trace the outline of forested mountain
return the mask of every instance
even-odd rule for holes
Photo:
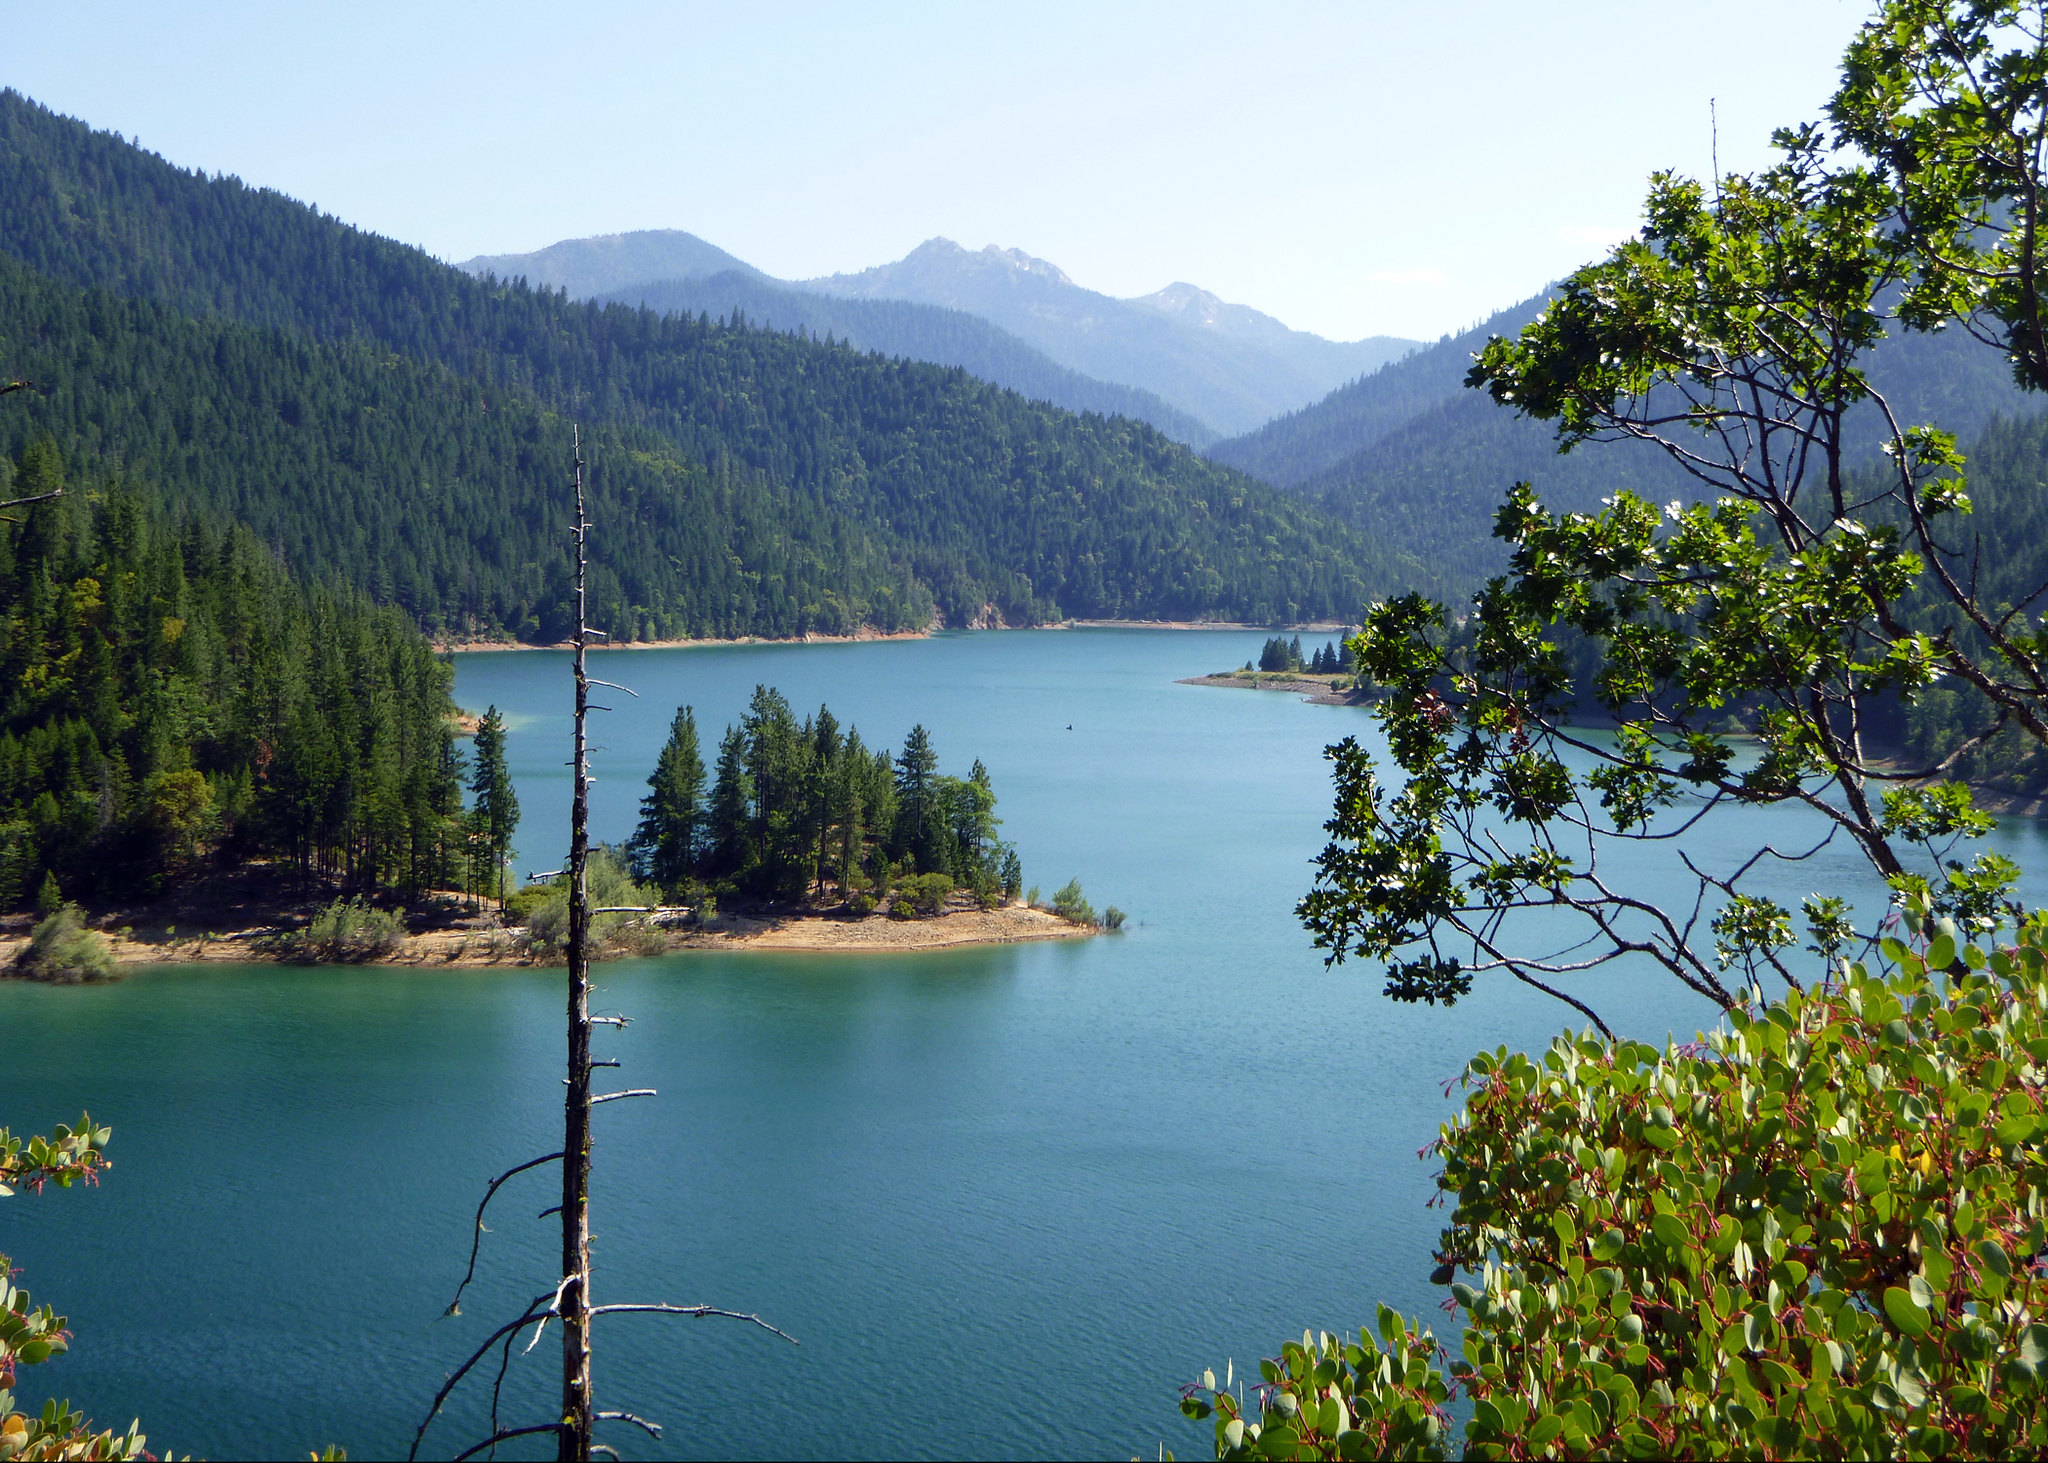
[[[662,313],[699,313],[727,319],[737,309],[751,325],[831,337],[865,351],[960,368],[982,380],[1071,411],[1125,416],[1151,424],[1173,439],[1197,447],[1214,440],[1215,433],[1195,418],[1174,408],[1149,391],[1097,380],[1066,369],[1008,332],[973,314],[905,301],[839,298],[793,289],[753,272],[729,272],[636,285],[599,297],[600,302],[645,306]]]
[[[531,253],[475,256],[457,266],[474,275],[492,275],[503,281],[522,278],[532,285],[564,289],[572,299],[590,299],[651,282],[694,278],[732,272],[765,280],[758,270],[722,249],[682,230],[644,230],[562,241]]]
[[[1521,418],[1462,384],[1475,354],[1492,335],[1512,335],[1541,311],[1548,296],[1535,297],[1330,394],[1324,401],[1239,438],[1213,444],[1205,455],[1296,491],[1347,521],[1369,527],[1386,542],[1423,559],[1453,583],[1473,584],[1505,563],[1504,549],[1489,538],[1493,515],[1509,485],[1526,479],[1554,506],[1585,511],[1623,488],[1660,501],[1694,496],[1700,485],[1654,448],[1632,443],[1588,443],[1560,456],[1550,426]],[[1869,378],[1906,424],[1933,422],[1968,442],[2001,414],[2033,410],[2012,384],[2005,361],[1960,333],[1914,334],[1899,328],[1869,357]],[[1868,460],[1875,461],[1884,435],[1878,410],[1865,406],[1852,421]]]
[[[1493,335],[1514,335],[1541,311],[1549,296],[1539,295],[1499,312],[1466,332],[1443,338],[1338,389],[1313,404],[1271,420],[1249,433],[1212,444],[1204,454],[1278,486],[1296,486],[1330,471],[1413,420],[1461,394],[1473,354]]]
[[[22,430],[47,429],[69,450],[162,473],[167,496],[255,524],[301,573],[336,575],[405,603],[430,626],[547,634],[561,623],[560,558],[548,508],[563,501],[569,416],[592,429],[601,513],[594,548],[601,596],[621,636],[746,630],[770,635],[914,620],[928,595],[952,622],[1082,615],[1286,619],[1352,615],[1360,600],[1422,572],[1304,504],[1199,458],[1140,423],[1060,412],[940,367],[889,360],[789,334],[568,301],[559,294],[480,280],[263,189],[188,172],[9,92],[0,95],[0,252],[22,262],[0,276],[0,369],[46,383]]]
[[[1141,300],[1122,300],[1080,287],[1049,262],[993,246],[972,252],[947,239],[934,238],[894,263],[855,273],[796,282],[801,288],[844,297],[905,299],[980,315],[1015,334],[1062,365],[1096,378],[1141,386],[1222,432],[1237,433],[1316,400],[1338,383],[1404,355],[1415,343],[1386,336],[1339,344],[1294,331],[1245,307],[1202,304],[1215,298],[1180,284]]]

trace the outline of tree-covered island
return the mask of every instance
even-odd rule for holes
[[[0,468],[0,498],[33,500],[0,523],[0,966],[55,980],[100,977],[120,958],[424,959],[464,961],[553,957],[560,899],[543,886],[509,889],[506,863],[519,817],[497,708],[465,720],[452,701],[453,666],[404,615],[346,588],[300,586],[250,532],[167,511],[121,483],[78,489],[52,440],[38,437]],[[805,914],[928,920],[952,910],[1008,916],[979,937],[1009,939],[1081,931],[1094,921],[1041,916],[1024,901],[1019,854],[996,837],[995,791],[979,761],[964,778],[942,774],[926,731],[913,727],[899,755],[868,747],[825,708],[799,722],[780,693],[764,687],[721,741],[708,779],[691,710],[679,710],[630,843],[599,861],[613,883],[602,903],[651,905],[658,918],[604,917],[618,952],[759,930]],[[890,943],[908,946],[975,938],[968,920],[941,938],[900,931]]]

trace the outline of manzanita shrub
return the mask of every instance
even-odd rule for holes
[[[18,1367],[42,1363],[68,1349],[64,1320],[48,1304],[34,1305],[29,1292],[12,1284],[14,1272],[6,1256],[0,1254],[0,1463],[40,1463],[44,1460],[80,1460],[84,1463],[148,1458],[138,1424],[121,1434],[94,1430],[82,1414],[53,1399],[37,1413],[17,1413],[12,1392]],[[95,1126],[88,1114],[74,1126],[58,1125],[51,1137],[34,1136],[24,1140],[0,1127],[0,1197],[12,1196],[18,1186],[40,1191],[47,1183],[67,1188],[79,1182],[93,1183],[106,1164],[103,1149],[110,1135],[108,1128]]]
[[[1694,1043],[1658,1049],[1636,1041],[1562,1036],[1539,1059],[1501,1049],[1469,1063],[1466,1108],[1432,1146],[1455,1206],[1434,1274],[1465,1324],[1458,1357],[1447,1357],[1427,1330],[1388,1312],[1353,1345],[1325,1336],[1287,1345],[1250,1388],[1207,1376],[1183,1395],[1186,1416],[1213,1420],[1219,1458],[1448,1457],[1461,1413],[1466,1458],[2012,1456],[2048,1452],[2048,915],[2033,916],[2007,945],[1933,915],[1925,893],[1907,892],[1902,911],[1909,940],[1885,938],[1866,964],[1837,961],[1834,980],[1766,1005],[1759,998]]]

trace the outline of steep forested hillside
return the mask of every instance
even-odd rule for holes
[[[731,271],[638,285],[599,296],[601,302],[645,306],[662,313],[683,312],[726,318],[738,310],[751,325],[831,337],[865,351],[960,368],[985,381],[1071,411],[1125,416],[1149,423],[1175,440],[1198,447],[1215,439],[1215,431],[1146,390],[1095,379],[1067,369],[1000,327],[967,312],[897,300],[837,298],[788,288],[755,273]]]
[[[1463,385],[1474,354],[1493,335],[1512,335],[1541,311],[1547,296],[1538,296],[1333,393],[1323,401],[1245,436],[1212,445],[1205,454],[1268,481],[1290,487],[1340,517],[1423,559],[1453,583],[1473,584],[1505,563],[1504,550],[1488,538],[1493,515],[1509,485],[1526,479],[1554,506],[1586,511],[1621,488],[1658,499],[1693,497],[1701,486],[1656,450],[1635,444],[1586,444],[1560,457],[1549,425],[1520,418]],[[1969,441],[2001,413],[2029,411],[2000,356],[1957,332],[1915,335],[1900,328],[1874,351],[1866,364],[1871,382],[1905,423],[1933,422]],[[1851,419],[1860,458],[1877,460],[1883,422],[1875,407],[1864,407]]]
[[[1463,387],[1382,433],[1367,447],[1299,482],[1296,489],[1340,518],[1359,524],[1428,562],[1452,582],[1475,583],[1505,563],[1505,550],[1489,538],[1493,515],[1509,486],[1525,479],[1553,506],[1588,512],[1621,488],[1658,501],[1698,497],[1703,486],[1653,447],[1630,442],[1586,443],[1560,456],[1551,426],[1518,415]],[[2030,413],[2039,406],[2014,388],[2005,359],[1958,332],[1914,334],[1899,329],[1873,352],[1867,364],[1870,380],[1905,424],[1932,422],[1956,434],[1966,446],[2003,413]],[[1851,414],[1852,460],[1873,464],[1880,460],[1883,421],[1876,407],[1867,404]]]
[[[1474,353],[1493,335],[1514,335],[1540,312],[1548,297],[1540,295],[1498,313],[1468,331],[1442,339],[1335,390],[1316,403],[1270,421],[1250,433],[1210,445],[1204,454],[1276,485],[1295,486],[1328,473],[1407,424],[1459,395]]]
[[[333,574],[410,603],[428,624],[546,633],[561,601],[546,505],[562,501],[567,416],[591,425],[616,509],[596,538],[622,634],[803,631],[914,616],[926,594],[955,622],[993,611],[1011,622],[1065,614],[1286,619],[1354,613],[1358,601],[1420,572],[1311,508],[1199,458],[1140,423],[1060,412],[939,367],[889,360],[793,335],[569,301],[562,295],[483,281],[236,180],[188,173],[6,91],[0,97],[0,251],[22,262],[5,273],[0,368],[49,383],[31,418],[66,445],[160,472],[178,497],[260,525],[298,570]]]

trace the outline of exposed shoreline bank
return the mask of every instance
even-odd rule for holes
[[[1106,628],[1188,631],[1287,631],[1299,633],[1330,633],[1349,628],[1348,623],[1316,621],[1282,625],[1229,621],[1075,619],[1034,626],[936,626],[920,630],[886,631],[864,629],[848,634],[813,633],[786,637],[685,638],[594,644],[590,649],[626,651],[764,645],[841,644],[927,639],[944,629],[1054,630]],[[438,653],[484,653],[573,649],[570,641],[544,643],[503,640],[435,640],[432,648]]]
[[[657,949],[605,952],[605,959],[695,951],[754,951],[785,953],[902,953],[1086,937],[1101,933],[1094,927],[1074,924],[1047,911],[1020,904],[989,910],[957,910],[924,919],[901,920],[879,913],[859,917],[819,913],[756,917],[742,915],[719,918],[709,929],[662,931]],[[118,966],[222,963],[275,965],[344,963],[409,968],[547,968],[560,966],[559,959],[538,957],[523,949],[516,930],[476,926],[435,929],[404,935],[386,955],[355,962],[303,961],[281,954],[274,943],[287,927],[280,920],[223,933],[178,934],[174,928],[137,934],[103,930]],[[13,978],[12,961],[29,941],[26,932],[0,934],[0,977]]]
[[[1317,705],[1365,705],[1370,698],[1357,689],[1337,690],[1331,684],[1330,678],[1278,672],[1262,672],[1252,676],[1239,671],[1179,679],[1178,684],[1262,691],[1292,692]]]

